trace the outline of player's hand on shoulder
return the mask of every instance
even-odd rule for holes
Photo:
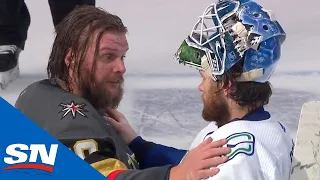
[[[115,109],[106,109],[105,111],[107,116],[105,117],[107,121],[117,132],[124,140],[127,144],[128,144],[137,137],[137,134],[131,126],[124,115],[122,113]]]
[[[222,164],[227,161],[226,155],[232,151],[229,147],[221,147],[227,143],[227,139],[223,139],[216,141],[212,142],[212,138],[207,138],[206,140],[190,151],[186,155],[182,162],[177,166],[173,168],[170,173],[170,180],[198,180],[208,178],[215,175],[219,172],[218,165]]]

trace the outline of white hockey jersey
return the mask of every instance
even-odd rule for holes
[[[225,163],[219,166],[220,172],[215,176],[208,178],[210,180],[290,180],[291,166],[293,156],[294,142],[288,129],[279,122],[270,118],[270,114],[262,109],[259,110],[246,116],[242,119],[233,121],[217,129],[215,124],[211,123],[198,134],[191,146],[190,149],[194,148],[207,138],[212,137],[215,141],[226,137],[228,141],[227,146],[231,147],[232,151],[228,156],[228,161]]]

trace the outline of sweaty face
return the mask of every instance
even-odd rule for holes
[[[205,121],[215,121],[218,127],[220,127],[227,123],[230,117],[230,113],[228,104],[227,103],[226,99],[223,94],[223,91],[218,83],[212,80],[211,76],[202,71],[200,71],[200,73],[202,77],[202,81],[198,88],[202,93],[203,107],[202,115]]]
[[[85,61],[82,66],[81,78],[82,82],[81,89],[83,93],[83,97],[90,101],[96,108],[114,108],[118,106],[122,98],[123,94],[123,86],[124,80],[123,76],[126,71],[124,61],[125,55],[128,50],[128,45],[125,33],[121,33],[105,32],[102,36],[100,42],[100,46],[97,57],[96,61],[94,61],[94,56],[96,45],[96,40],[93,41],[91,46],[88,50]]]

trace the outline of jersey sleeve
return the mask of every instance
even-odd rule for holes
[[[110,180],[169,180],[169,172],[172,166],[168,165],[167,166],[157,167],[150,168],[142,170],[128,170],[118,174],[115,173],[116,177],[112,174],[106,177]]]
[[[117,149],[112,139],[110,138],[99,139],[94,139],[59,139],[59,141],[65,145],[77,155],[89,164],[103,175],[110,180],[147,180],[151,179],[158,180],[168,180],[171,167],[170,165],[160,167],[156,167],[143,170],[134,169],[128,168],[128,166],[118,158],[117,152],[122,150]]]
[[[168,165],[178,165],[186,153],[188,151],[184,150],[178,149],[147,141],[143,139],[140,136],[136,138],[129,144],[129,146],[132,151],[136,156],[137,160],[139,163],[141,169],[145,169],[146,168],[163,166]]]
[[[169,172],[171,168],[171,166],[167,166],[157,167],[141,170],[135,169],[128,169],[124,163],[114,157],[113,158],[113,153],[108,149],[103,149],[105,150],[95,152],[89,155],[85,160],[87,162],[94,168],[102,174],[109,180],[151,180],[149,179],[158,180],[169,180]]]

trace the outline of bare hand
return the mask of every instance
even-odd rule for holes
[[[224,139],[212,142],[212,138],[208,138],[203,142],[195,148],[188,152],[183,161],[177,166],[172,168],[170,174],[170,180],[196,180],[205,179],[215,175],[219,172],[217,166],[227,161],[226,155],[232,151],[229,147],[221,147],[227,143],[227,139]]]
[[[122,113],[117,110],[113,109],[107,109],[106,112],[109,117],[106,117],[107,122],[111,125],[124,140],[127,144],[128,144],[138,136],[136,132],[134,130],[130,125],[126,118]]]

